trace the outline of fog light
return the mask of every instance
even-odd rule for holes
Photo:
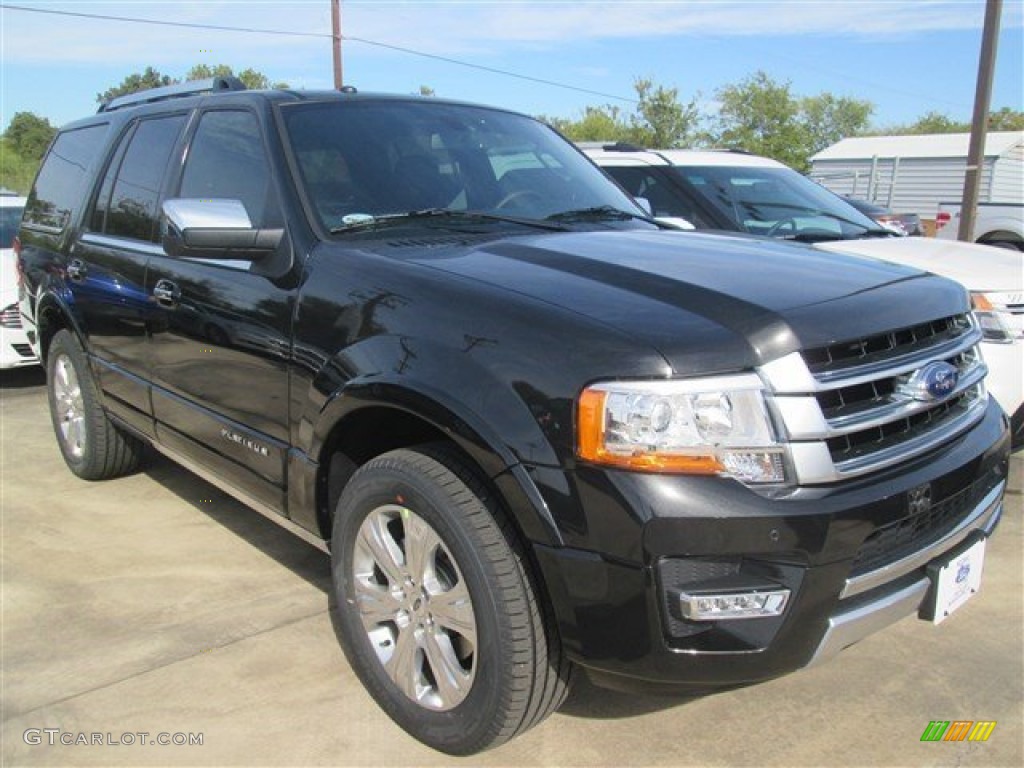
[[[785,481],[785,472],[782,455],[778,452],[762,451],[741,451],[730,450],[719,452],[719,460],[727,473],[743,481],[758,483],[780,483]]]
[[[769,617],[781,615],[788,601],[790,589],[737,593],[697,594],[679,593],[682,617],[694,621],[716,621],[720,620]]]

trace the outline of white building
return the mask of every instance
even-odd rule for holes
[[[844,139],[813,156],[810,177],[835,192],[865,199],[901,212],[917,213],[924,219],[934,219],[939,202],[958,202],[962,196],[969,142],[969,133],[866,137]],[[1024,203],[1024,131],[989,132],[986,141],[978,202]]]

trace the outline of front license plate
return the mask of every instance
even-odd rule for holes
[[[977,592],[981,585],[986,540],[982,539],[965,551],[955,556],[939,568],[935,577],[935,601],[932,621],[935,625],[941,622],[961,606]]]

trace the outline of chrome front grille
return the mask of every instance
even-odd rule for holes
[[[882,334],[807,350],[802,354],[812,374],[828,377],[842,375],[845,370],[851,367],[861,367],[873,362],[880,362],[884,364],[894,356],[908,357],[954,341],[970,331],[971,326],[968,315],[957,315]]]
[[[12,304],[0,311],[0,326],[10,329],[20,329],[22,326],[20,313],[18,304]]]
[[[968,314],[948,317],[891,332],[794,353],[764,366],[760,371],[771,389],[770,403],[777,422],[785,436],[799,484],[828,483],[882,469],[931,450],[974,424],[983,414],[987,400],[983,382],[987,369],[976,347],[983,336]],[[957,385],[937,398],[914,390],[915,374],[930,363],[943,362],[957,369]]]

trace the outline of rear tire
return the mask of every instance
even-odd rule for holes
[[[561,649],[554,626],[547,618],[527,557],[517,535],[485,488],[450,450],[440,445],[410,450],[396,450],[369,461],[354,474],[338,502],[332,537],[332,573],[338,606],[338,635],[352,667],[374,699],[399,726],[429,747],[454,755],[469,755],[497,745],[542,721],[565,700],[572,670]]]
[[[47,357],[47,386],[51,417],[55,434],[66,464],[75,475],[86,480],[104,480],[130,473],[138,467],[144,445],[136,438],[122,431],[112,423],[100,404],[99,394],[91,373],[85,353],[77,338],[67,330],[61,330],[52,338]]]

